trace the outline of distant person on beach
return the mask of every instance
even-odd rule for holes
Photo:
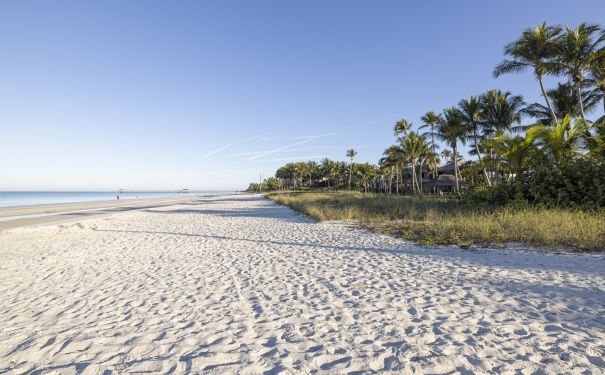
[[[119,194],[116,196],[117,200],[120,200],[120,198]]]

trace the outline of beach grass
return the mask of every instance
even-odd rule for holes
[[[333,220],[354,221],[370,229],[428,245],[450,245],[469,246],[473,245],[498,247],[511,243],[524,243],[532,246],[556,249],[572,249],[578,251],[597,251],[605,249],[605,214],[602,210],[568,209],[530,206],[474,207],[462,203],[451,197],[426,197],[394,196],[348,192],[320,193],[272,193],[267,196],[276,202],[290,207],[319,221]]]

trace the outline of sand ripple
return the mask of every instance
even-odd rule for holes
[[[602,374],[605,365],[605,259],[597,256],[567,256],[532,253],[419,248],[410,243],[332,223],[317,224],[290,210],[255,196],[210,197],[191,203],[125,213],[68,224],[12,229],[0,234],[0,373],[64,373],[68,374],[151,373],[306,373],[310,372],[345,373],[393,372],[398,373],[580,373],[587,370]]]

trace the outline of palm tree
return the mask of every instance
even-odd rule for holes
[[[576,121],[571,125],[571,116],[566,116],[560,123],[547,127],[542,124],[538,124],[528,129],[526,138],[542,147],[542,151],[551,156],[555,162],[559,164],[566,160],[574,157],[579,151],[580,141],[586,136],[589,127],[582,121]]]
[[[409,131],[412,125],[412,124],[407,122],[406,120],[402,118],[402,119],[397,122],[396,123],[393,130],[395,136],[405,136]]]
[[[396,181],[395,182],[396,194],[399,194],[400,178],[401,170],[404,163],[404,151],[400,147],[396,146],[391,146],[385,150],[383,154],[384,158],[393,169]],[[391,178],[391,185],[392,183],[392,176]]]
[[[593,128],[594,134],[589,134],[586,139],[586,147],[588,150],[588,156],[592,157],[592,158],[604,160],[605,158],[605,121],[599,121],[594,124]]]
[[[386,180],[388,175],[388,184],[385,180],[383,186],[385,194],[391,194],[395,165],[389,157],[385,156],[380,158],[378,162],[379,167],[382,174],[383,179]]]
[[[567,115],[573,118],[581,117],[581,113],[578,104],[577,94],[572,84],[567,82],[558,84],[557,88],[549,90],[548,94],[552,101],[552,105],[555,113],[558,118],[563,118]],[[589,84],[587,81],[582,87],[581,93],[583,106],[586,112],[590,112],[594,110],[600,101],[600,93],[589,89]],[[549,125],[553,120],[548,109],[540,103],[535,103],[526,107],[523,112],[533,117],[538,119],[538,121]],[[553,122],[558,123],[558,121]]]
[[[362,182],[364,188],[364,192],[367,193],[368,191],[368,185],[369,181],[375,177],[378,173],[378,169],[375,165],[367,163],[359,164],[357,170],[357,174]]]
[[[599,26],[592,24],[582,23],[575,30],[567,26],[564,34],[557,38],[555,59],[549,65],[549,70],[556,74],[564,74],[568,76],[573,83],[576,91],[582,119],[586,123],[586,118],[582,101],[581,87],[585,79],[585,74],[605,53],[605,49],[599,49],[605,40],[605,33],[599,33],[601,30]]]
[[[330,175],[335,165],[335,162],[327,158],[325,158],[321,160],[320,165],[320,173],[322,177],[326,179],[328,189],[330,189]]]
[[[423,137],[411,131],[406,137],[400,139],[401,147],[405,151],[411,162],[412,182],[412,191],[422,195],[422,190],[421,185],[418,181],[418,178],[416,172],[416,167],[418,163],[420,166],[420,178],[422,178],[422,161],[427,153],[428,147]]]
[[[557,122],[557,117],[552,107],[543,83],[543,76],[548,73],[549,59],[553,57],[555,52],[555,42],[560,35],[562,30],[560,26],[549,26],[545,22],[532,29],[525,29],[520,38],[512,42],[505,46],[505,55],[511,56],[511,60],[506,59],[497,66],[494,71],[494,76],[498,78],[501,74],[522,72],[528,69],[532,68],[535,75],[540,85],[541,91],[552,118]]]
[[[320,167],[317,162],[313,161],[309,161],[305,163],[305,172],[309,179],[309,189],[311,189],[313,185],[313,178],[319,174],[320,168]]]
[[[482,125],[481,121],[482,117],[482,104],[479,98],[475,96],[472,96],[468,99],[463,99],[458,103],[460,117],[463,125],[466,126],[468,137],[472,139],[474,144],[476,154],[478,158],[479,164],[482,167],[488,186],[492,186],[486,169],[483,165],[483,161],[479,147],[479,133],[482,129]]]
[[[420,118],[423,124],[419,129],[429,128],[431,130],[422,134],[424,136],[428,134],[431,138],[431,145],[432,151],[436,154],[437,145],[435,141],[435,128],[438,124],[441,118],[441,116],[432,111],[430,111]],[[433,171],[435,177],[436,175],[436,166]]]
[[[357,154],[357,151],[351,148],[352,149],[348,149],[346,153],[346,157],[350,159],[349,171],[348,186],[348,190],[351,190],[352,175],[353,161],[353,160]]]
[[[522,129],[512,125],[519,124],[523,113],[522,108],[524,104],[522,96],[513,95],[509,92],[503,92],[499,90],[491,90],[481,95],[480,99],[481,103],[481,115],[483,126],[483,131],[488,135],[500,135],[507,131],[517,131]]]
[[[596,87],[595,93],[600,95],[602,99],[603,105],[603,109],[605,112],[605,46],[599,50],[598,53],[601,57],[594,60],[590,68],[590,78],[592,82]],[[599,121],[605,122],[605,115]]]
[[[437,137],[446,143],[452,150],[452,155],[454,166],[454,175],[456,187],[456,192],[459,192],[458,150],[457,146],[459,141],[460,142],[464,143],[465,128],[462,123],[460,112],[457,108],[453,107],[444,110],[442,119],[439,123],[436,133]]]
[[[434,177],[436,177],[438,165],[439,165],[440,161],[439,155],[431,150],[428,150],[430,151],[426,153],[425,162],[427,166],[430,170],[434,171]],[[435,193],[435,191],[432,192]]]
[[[522,126],[513,126],[520,123],[523,111],[522,107],[524,104],[522,97],[513,95],[509,92],[503,92],[499,90],[491,90],[480,96],[482,107],[481,113],[484,135],[494,137],[500,136],[508,132],[518,131],[524,128]],[[496,151],[496,155],[490,154],[490,159],[495,161],[495,174],[493,182],[496,185],[499,181],[499,156]]]
[[[483,140],[484,146],[489,149],[494,150],[509,167],[511,173],[511,177],[519,173],[523,170],[529,167],[529,163],[536,151],[534,144],[534,139],[530,137],[503,135]]]
[[[437,146],[434,137],[435,136],[434,132],[435,128],[438,124],[441,119],[441,115],[436,113],[432,111],[430,111],[420,118],[423,124],[423,125],[419,127],[419,131],[420,130],[428,127],[431,131],[423,133],[423,137],[426,134],[430,135],[431,139],[431,147],[435,153]]]

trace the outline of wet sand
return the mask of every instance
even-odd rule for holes
[[[132,199],[109,201],[103,201],[68,203],[6,207],[0,208],[0,229],[16,228],[22,226],[51,223],[66,222],[101,215],[132,210],[191,201],[199,198],[195,196],[185,196],[183,197],[149,198],[139,199]],[[13,220],[12,217],[24,217]]]

